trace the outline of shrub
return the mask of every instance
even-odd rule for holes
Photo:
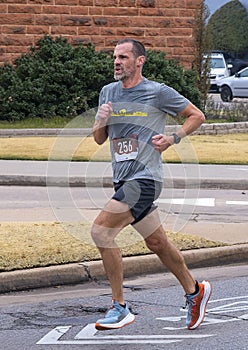
[[[12,121],[27,118],[48,118],[56,116],[67,117],[73,117],[87,110],[97,106],[99,93],[102,87],[113,80],[113,60],[110,54],[95,51],[95,47],[91,43],[87,46],[73,46],[68,43],[67,39],[59,37],[54,39],[47,35],[37,42],[37,46],[31,48],[29,53],[21,55],[12,65],[6,64],[0,68],[0,119]],[[193,70],[186,71],[173,60],[167,60],[164,52],[148,51],[147,56],[147,61],[144,67],[144,76],[168,84],[190,99],[195,105],[200,106],[200,94],[196,86],[197,75]]]
[[[196,105],[200,108],[200,93],[196,85],[197,77],[197,73],[193,70],[189,70],[185,71],[183,67],[178,64],[175,60],[171,59],[166,59],[166,54],[160,51],[148,50],[147,53],[147,58],[146,62],[144,66],[143,73],[147,78],[153,80],[163,83],[172,87],[180,93],[192,101]]]
[[[26,117],[39,117],[44,118],[56,116],[74,116],[87,109],[97,106],[99,90],[106,83],[112,81],[113,72],[112,65],[112,60],[106,53],[100,52],[96,52],[94,46],[90,44],[86,48],[80,45],[76,47],[71,46],[66,40],[60,37],[54,40],[50,36],[46,36],[38,42],[38,46],[31,48],[30,53],[23,55],[15,61],[15,68],[8,64],[0,68],[0,118],[9,120],[22,119]]]

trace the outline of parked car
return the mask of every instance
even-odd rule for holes
[[[228,65],[225,60],[224,56],[222,53],[218,53],[212,52],[210,56],[209,64],[210,68],[210,91],[218,91],[217,82],[220,79],[231,76],[230,75],[230,70],[232,67],[232,65]],[[207,56],[205,56],[206,60]]]
[[[226,102],[230,102],[233,98],[237,97],[244,98],[248,98],[248,67],[243,69],[234,75],[227,78],[220,79],[217,83],[217,85],[219,89],[222,101]]]
[[[227,59],[226,61],[227,63],[232,65],[231,71],[231,75],[233,75],[240,71],[241,70],[247,67],[248,67],[248,59],[245,60],[241,59],[235,58],[233,59]]]

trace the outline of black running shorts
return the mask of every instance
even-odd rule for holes
[[[158,198],[162,190],[162,183],[160,182],[148,179],[136,179],[134,180],[126,181],[122,181],[118,183],[114,183],[115,194],[113,195],[112,199],[128,204],[128,205],[135,220],[131,223],[134,224],[143,219],[146,215],[157,207],[153,202]]]

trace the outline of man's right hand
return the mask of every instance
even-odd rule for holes
[[[107,124],[108,120],[111,115],[113,111],[112,106],[112,102],[108,102],[108,104],[103,104],[99,107],[98,111],[97,118],[99,122],[100,126],[103,126]]]

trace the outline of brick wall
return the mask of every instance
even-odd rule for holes
[[[168,57],[172,57],[176,59],[188,69],[194,58],[194,40],[193,36],[196,11],[202,0],[1,0],[0,7],[0,65],[4,62],[12,62],[14,58],[27,51],[41,37],[46,33],[50,35],[67,37],[72,44],[93,42],[98,50],[112,50],[118,39],[125,37],[133,37],[143,42],[147,48],[162,50],[166,52]]]

